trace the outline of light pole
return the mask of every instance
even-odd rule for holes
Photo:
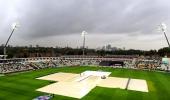
[[[87,33],[86,31],[83,31],[81,35],[83,36],[83,56],[84,58],[85,50],[85,44],[86,38],[84,37],[88,34]]]
[[[18,27],[18,23],[13,23],[12,25],[12,29],[11,33],[6,42],[4,48],[4,59],[6,59],[6,48],[11,37],[14,32],[17,28]]]
[[[162,25],[159,25],[160,28],[162,32],[163,32],[167,42],[170,49],[170,44],[166,34],[166,27],[167,29],[166,24],[162,23],[160,24]]]

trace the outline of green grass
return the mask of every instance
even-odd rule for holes
[[[31,100],[36,97],[45,94],[40,92],[35,91],[35,89],[40,88],[46,85],[51,84],[49,81],[41,80],[36,80],[35,78],[54,73],[59,72],[66,72],[79,73],[86,70],[99,70],[99,69],[112,72],[113,73],[109,76],[122,77],[128,77],[140,79],[144,79],[146,80],[148,85],[149,91],[148,93],[145,93],[134,91],[119,89],[110,88],[98,87],[95,88],[84,97],[81,99],[86,100],[105,100],[103,99],[110,100],[170,100],[170,73],[152,72],[148,71],[144,71],[128,69],[116,69],[110,68],[90,67],[66,67],[62,68],[56,68],[44,69],[22,73],[17,73],[9,74],[5,76],[0,76],[0,100]],[[75,98],[66,97],[57,95],[52,99],[55,100],[75,100]]]

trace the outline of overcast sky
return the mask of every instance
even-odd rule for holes
[[[82,41],[81,32],[85,31],[89,33],[86,37],[86,45],[90,48],[95,48],[100,47],[107,44],[121,48],[125,47],[127,49],[141,49],[145,50],[154,49],[158,49],[167,46],[167,44],[163,33],[157,30],[157,26],[162,22],[166,23],[167,27],[167,35],[169,39],[170,37],[170,23],[170,0],[0,0],[0,44],[4,44],[10,34],[11,30],[11,24],[16,21],[20,23],[20,27],[15,31],[9,43],[11,45],[16,45],[21,46],[25,45],[29,46],[29,45],[52,46],[59,46],[63,47],[67,46],[74,47],[78,47],[82,45]]]

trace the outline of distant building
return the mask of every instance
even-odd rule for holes
[[[110,44],[108,44],[107,46],[106,44],[106,49],[104,50],[108,51],[112,51],[112,48]]]
[[[96,50],[100,50],[111,51],[115,51],[120,49],[116,47],[112,47],[109,43],[108,45],[96,48]]]
[[[105,50],[105,46],[104,47],[103,45],[102,50]]]
[[[119,49],[116,47],[112,47],[112,51],[115,51]]]

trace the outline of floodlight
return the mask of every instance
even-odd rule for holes
[[[163,32],[166,32],[166,29],[167,27],[165,23],[161,23],[160,27]]]
[[[11,25],[12,26],[12,30],[18,29],[19,25],[20,27],[19,22],[16,22]]]
[[[83,36],[84,36],[88,33],[85,31],[84,31],[80,34]]]
[[[81,36],[83,36],[83,55],[84,57],[85,45],[85,37],[87,34],[87,32],[86,31],[82,31]]]
[[[15,30],[19,27],[19,23],[17,22],[14,23],[10,26],[12,26],[12,30],[10,35],[7,40],[4,47],[4,55],[6,55],[6,46],[7,46],[10,39]],[[6,59],[6,57],[3,58]]]
[[[166,34],[166,28],[167,28],[165,23],[161,23],[159,26],[159,30],[161,30],[163,32],[167,42],[170,48],[170,44]]]

